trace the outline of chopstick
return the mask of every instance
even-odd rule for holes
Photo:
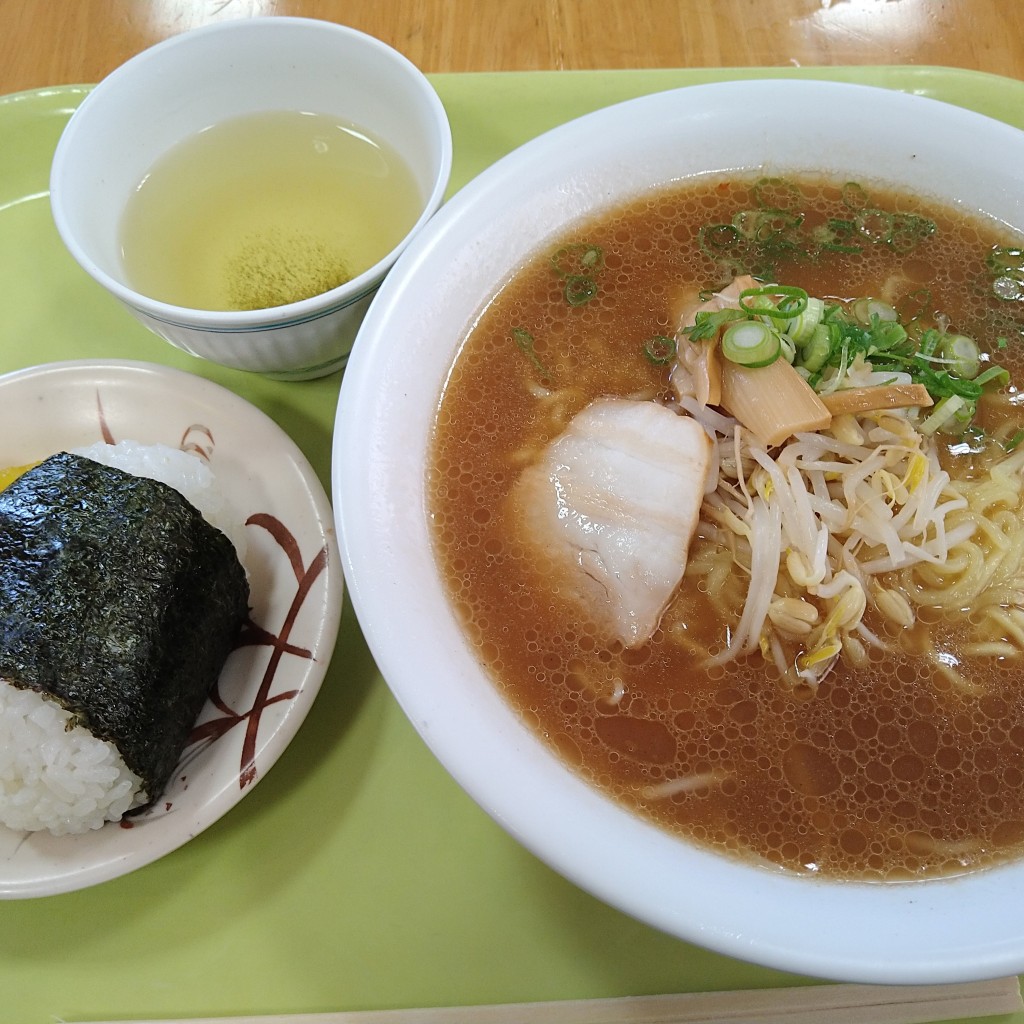
[[[841,984],[815,984],[801,987],[491,1005],[256,1016],[97,1022],[89,1024],[717,1024],[724,1021],[739,1024],[920,1024],[957,1018],[981,1017],[1012,1013],[1024,1009],[1017,976],[978,982],[913,986]]]

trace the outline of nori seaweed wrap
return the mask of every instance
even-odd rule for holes
[[[115,744],[128,768],[142,779],[148,801],[158,798],[175,767],[206,698],[233,647],[248,610],[249,585],[232,543],[172,487],[64,452],[51,457],[0,492],[0,677],[19,688],[34,690],[55,700],[96,737]]]

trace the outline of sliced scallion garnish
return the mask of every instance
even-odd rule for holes
[[[973,383],[979,386],[983,386],[987,384],[994,383],[1000,386],[1007,386],[1010,382],[1010,375],[1002,366],[994,365],[989,367],[974,378]]]
[[[781,353],[781,341],[777,331],[758,320],[735,321],[728,326],[722,336],[721,347],[723,355],[734,363],[750,368],[758,368],[770,365],[778,359]]]
[[[672,361],[676,355],[677,347],[675,339],[666,336],[656,335],[644,343],[644,355],[651,364],[658,366],[666,365]]]
[[[534,346],[534,338],[531,332],[521,327],[513,327],[512,332],[513,340],[522,353],[529,359],[532,364],[543,377],[549,377],[546,369],[536,354]]]
[[[825,365],[831,353],[831,340],[829,328],[823,324],[818,324],[813,330],[810,338],[804,345],[800,355],[799,364],[807,370],[809,374],[816,373]]]
[[[786,332],[796,345],[803,345],[810,340],[815,330],[820,324],[823,318],[825,310],[824,300],[814,297],[807,297],[805,309],[786,325]]]
[[[578,243],[565,246],[554,252],[549,259],[555,272],[565,280],[564,295],[567,302],[573,306],[582,306],[594,298],[598,290],[595,278],[604,267],[604,253],[602,247],[588,243]]]
[[[897,310],[890,304],[878,299],[869,297],[862,297],[855,300],[851,306],[851,311],[858,322],[866,326],[870,325],[873,317],[877,316],[880,321],[896,321],[900,318]]]
[[[950,395],[939,401],[928,417],[921,423],[920,432],[926,435],[931,435],[938,431],[957,415],[966,404],[966,399],[958,395]]]
[[[807,307],[808,295],[805,290],[795,286],[771,285],[766,287],[745,289],[740,294],[738,300],[741,309],[749,314],[772,317],[772,319],[789,320],[798,317]],[[763,303],[762,296],[771,300],[775,297],[781,297],[783,301],[776,303]]]
[[[881,320],[875,319],[870,323],[871,350],[872,354],[894,350],[898,348],[906,342],[908,336],[905,328],[897,320]]]
[[[908,253],[917,247],[920,242],[934,233],[936,229],[935,222],[919,215],[898,213],[893,215],[892,229],[889,245],[896,251],[903,254]]]
[[[736,309],[726,309],[714,312],[701,311],[696,314],[694,324],[688,327],[683,328],[683,333],[687,334],[691,341],[696,342],[716,337],[720,329],[729,322],[742,319],[746,319],[747,315],[743,311]]]
[[[552,266],[559,275],[566,278],[583,275],[589,276],[599,272],[604,266],[604,250],[599,246],[587,243],[578,243],[565,246],[557,250],[551,257]]]
[[[859,234],[871,242],[877,244],[886,244],[892,241],[894,223],[892,214],[886,211],[878,209],[865,209],[860,211],[855,219],[856,228]]]
[[[945,334],[938,347],[938,355],[944,360],[951,371],[961,377],[974,380],[979,374],[981,369],[980,354],[979,348],[976,342],[968,336],[956,334]]]
[[[1002,446],[1007,453],[1011,452],[1019,446],[1024,439],[1024,429],[1018,429],[1012,436],[1002,443]]]
[[[841,191],[841,198],[844,205],[851,210],[862,210],[868,205],[868,196],[866,191],[859,183],[851,181],[844,184]]]
[[[564,290],[565,299],[570,305],[576,307],[584,305],[593,299],[597,293],[597,284],[589,275],[568,275],[566,279]]]

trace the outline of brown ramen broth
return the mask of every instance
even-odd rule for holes
[[[437,558],[468,637],[504,695],[527,723],[587,780],[622,804],[680,836],[716,851],[824,876],[882,881],[961,872],[1020,856],[1024,850],[1024,694],[1020,657],[970,657],[962,648],[962,625],[971,610],[921,610],[914,628],[897,627],[869,608],[864,621],[884,642],[855,667],[844,657],[815,690],[784,685],[772,663],[758,654],[709,669],[705,657],[721,650],[742,609],[745,582],[737,572],[712,594],[699,570],[703,528],[692,541],[687,573],[651,640],[634,649],[610,641],[549,583],[550,574],[517,543],[508,515],[510,490],[520,473],[587,403],[602,395],[668,400],[668,369],[644,358],[644,340],[673,334],[685,296],[729,283],[734,258],[761,279],[799,286],[815,297],[846,299],[892,293],[894,305],[924,303],[997,357],[1017,381],[1024,375],[1020,298],[996,298],[987,258],[995,245],[1019,244],[986,222],[903,195],[870,193],[871,208],[923,217],[936,226],[928,238],[863,245],[860,252],[844,252],[843,225],[851,219],[851,191],[812,179],[773,187],[786,193],[771,203],[801,214],[800,238],[826,242],[809,254],[784,244],[735,252],[735,236],[701,241],[700,229],[767,204],[754,181],[687,184],[659,191],[580,226],[520,269],[488,306],[463,342],[439,406],[427,485]],[[588,269],[597,293],[577,306],[566,301],[565,265],[591,246],[601,247],[602,260]],[[957,688],[921,654],[925,635],[935,650],[952,658],[971,685]],[[943,448],[943,466],[953,475],[974,473],[980,456],[951,443]],[[1004,417],[1024,421],[1006,387],[978,415],[987,427]]]

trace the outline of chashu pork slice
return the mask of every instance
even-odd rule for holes
[[[652,636],[684,573],[689,546],[697,525],[709,467],[710,441],[698,422],[653,402],[612,398],[596,400],[575,416],[564,433],[548,446],[540,460],[523,471],[511,494],[518,537],[540,561],[555,587],[575,601],[602,632],[633,648]]]

